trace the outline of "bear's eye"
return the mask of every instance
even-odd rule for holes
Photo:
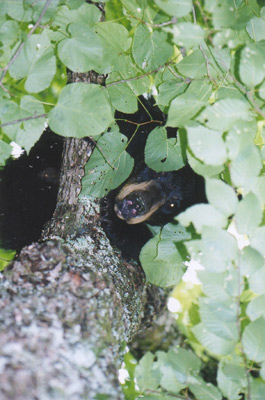
[[[169,203],[165,203],[162,208],[162,212],[168,214],[175,212],[177,205],[177,203],[173,202],[167,202]]]

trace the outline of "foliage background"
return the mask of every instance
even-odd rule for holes
[[[167,126],[179,127],[178,141],[167,140],[164,127],[151,133],[146,149],[146,163],[156,170],[172,170],[183,166],[182,151],[193,169],[205,178],[208,204],[194,206],[178,216],[174,224],[168,224],[149,241],[141,252],[141,262],[149,282],[167,287],[178,284],[173,293],[182,306],[178,321],[180,331],[186,335],[185,343],[166,352],[147,353],[137,365],[135,375],[127,361],[131,377],[126,397],[166,400],[173,398],[205,400],[212,399],[263,399],[265,387],[265,237],[264,214],[265,184],[264,172],[265,26],[265,8],[260,0],[180,0],[110,0],[105,3],[105,22],[100,22],[101,12],[97,7],[82,0],[40,0],[6,0],[1,3],[0,16],[0,115],[2,132],[0,138],[0,161],[3,165],[12,152],[12,142],[16,142],[28,152],[40,136],[47,123],[59,135],[77,137],[91,136],[98,144],[87,166],[87,174],[83,184],[83,195],[100,196],[122,183],[130,174],[134,163],[126,152],[127,142],[118,130],[114,117],[114,109],[132,114],[137,108],[137,96],[151,92],[161,109],[168,115]],[[80,83],[66,84],[66,68],[81,73],[90,70],[107,75],[105,87]],[[183,283],[182,278],[187,259],[189,265],[197,267],[200,284],[191,288]],[[214,359],[217,365],[216,378],[210,380],[202,371]],[[137,383],[136,390],[133,383],[134,375]]]

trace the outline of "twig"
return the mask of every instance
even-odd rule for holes
[[[125,83],[136,80],[141,79],[147,76],[152,75],[152,74],[157,72],[166,66],[168,65],[166,64],[161,66],[145,74],[138,76],[126,79],[124,79],[110,83],[105,85],[105,87],[109,87],[114,85],[119,84]]]
[[[193,6],[192,6],[192,10],[194,23],[196,26],[197,22],[196,17],[195,7]]]
[[[246,96],[256,112],[265,119],[265,114],[256,103],[252,95],[238,80],[229,72],[228,75],[228,77],[234,81],[234,83]]]
[[[236,310],[237,318],[236,322],[239,339],[239,342],[241,350],[244,365],[246,378],[247,380],[247,391],[246,396],[247,400],[251,400],[251,386],[249,373],[249,369],[247,365],[247,358],[244,349],[242,339],[242,333],[240,325],[240,303],[241,283],[241,279],[240,266],[236,266],[236,267],[238,274],[238,294],[236,304]]]
[[[187,77],[185,78],[178,74],[172,69],[170,65],[166,65],[167,67],[170,71],[176,78],[180,79],[184,82],[186,83],[190,83],[192,80],[191,78]]]
[[[208,76],[213,83],[214,83],[217,89],[218,86],[216,82],[212,76],[210,70],[210,62],[202,46],[203,45],[199,45],[199,47],[201,51],[206,62],[206,64],[207,72]]]
[[[177,23],[177,19],[176,17],[172,17],[172,19],[170,21],[164,22],[160,24],[154,24],[144,21],[138,17],[130,15],[128,15],[128,19],[129,18],[135,19],[144,24],[148,26],[160,28],[160,27],[167,26],[172,24],[176,24]]]
[[[200,51],[201,51],[206,62],[206,64],[207,74],[210,79],[215,85],[216,87],[218,86],[211,74],[210,69],[210,62],[201,44],[199,46]],[[192,10],[194,22],[195,25],[197,25],[197,22],[195,8],[193,5]]]
[[[19,46],[17,49],[15,53],[7,65],[3,70],[0,80],[0,88],[1,86],[3,90],[7,91],[8,90],[4,88],[3,83],[4,78],[8,70],[13,63],[17,58],[21,52],[26,42],[24,40]],[[46,2],[40,15],[37,21],[30,31],[27,36],[27,39],[30,39],[29,38],[40,24],[41,20],[42,19],[50,4],[52,0],[46,0]]]
[[[46,118],[47,116],[47,114],[41,114],[39,115],[38,115],[27,117],[12,121],[4,123],[0,125],[1,129],[3,127],[12,125],[22,122],[35,119],[40,118]]]
[[[192,399],[188,396],[177,395],[172,393],[166,392],[167,396],[174,398],[185,400],[190,400]],[[163,394],[159,391],[150,389],[148,389],[144,392],[148,393],[161,394],[159,395]]]
[[[139,123],[125,119],[117,118],[116,120],[124,121],[124,122],[132,124],[139,126],[148,125],[146,124],[156,123],[161,124],[164,122],[162,121],[156,120],[152,120],[141,123]]]
[[[245,95],[252,106],[258,115],[259,114],[264,120],[265,118],[265,114],[257,104],[251,93],[242,85],[230,71],[228,66],[226,65],[222,59],[221,55],[217,48],[215,47],[210,39],[211,44],[212,44],[215,51],[219,56],[219,64],[216,65],[222,64],[223,65],[219,67],[221,71],[226,73],[227,74],[227,78],[231,80],[238,89]],[[211,50],[208,45],[208,48],[212,55],[213,57]]]
[[[199,8],[200,13],[203,19],[205,24],[207,27],[208,29],[209,27],[208,22],[208,18],[205,14],[203,9],[199,1],[195,1],[195,5]]]

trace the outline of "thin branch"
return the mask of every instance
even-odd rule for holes
[[[228,74],[229,78],[233,80],[235,85],[244,93],[253,107],[256,112],[265,119],[265,114],[256,103],[251,93],[238,81],[232,73],[228,72]]]
[[[202,46],[203,45],[199,45],[199,47],[201,51],[206,62],[207,74],[211,81],[215,84],[216,88],[218,87],[217,83],[216,82],[212,76],[210,70],[210,62]]]
[[[116,121],[118,120],[133,124],[134,125],[136,125],[136,127],[135,131],[129,141],[128,141],[126,146],[124,150],[126,150],[133,139],[137,131],[140,126],[152,123],[156,123],[160,124],[164,123],[162,121],[154,120],[147,121],[142,123],[138,123],[124,119],[116,119]],[[107,156],[105,156],[104,152],[98,144],[97,142],[93,141],[95,146],[98,150],[106,162],[113,170],[117,170],[117,168],[113,166],[109,160],[108,161]],[[118,159],[121,156],[117,156],[117,157],[114,161],[114,165]]]
[[[141,79],[147,76],[152,75],[152,74],[157,72],[166,66],[168,65],[166,64],[161,66],[145,74],[138,76],[126,79],[124,79],[110,83],[105,85],[105,87],[109,87],[114,85],[119,84],[125,83],[136,80]]]
[[[141,126],[149,124],[154,123],[162,124],[164,122],[162,121],[156,120],[152,120],[141,123],[139,123],[125,119],[119,118],[115,119],[117,120],[124,121],[124,122],[132,124],[139,126]]]
[[[41,114],[39,115],[38,115],[27,117],[12,121],[4,123],[0,125],[0,128],[7,126],[8,126],[20,123],[25,121],[41,118],[46,118],[47,116],[47,114]]]
[[[212,41],[213,40],[209,39],[216,53],[219,57],[219,63],[217,64],[222,72],[223,73],[224,71],[227,75],[227,78],[231,80],[238,89],[246,96],[252,107],[253,107],[257,114],[259,114],[264,120],[265,118],[265,114],[257,104],[254,99],[252,94],[241,84],[231,72],[228,67],[223,60],[219,51],[212,42]],[[209,46],[208,47],[209,51],[210,51],[212,56],[214,57]]]
[[[199,46],[200,51],[201,51],[206,62],[206,64],[207,74],[209,78],[215,85],[217,88],[217,84],[211,74],[210,69],[210,62],[201,44]],[[193,5],[192,9],[194,24],[197,25],[197,22],[195,8]]]
[[[166,66],[175,77],[182,80],[182,81],[186,83],[190,83],[192,80],[191,78],[187,77],[185,78],[178,74],[172,69],[170,65],[166,65]]]
[[[166,395],[170,397],[184,400],[190,400],[192,399],[188,396],[177,395],[169,392],[167,392]],[[157,390],[148,389],[144,392],[148,393],[161,394],[159,395],[163,394],[163,393]]]
[[[192,10],[194,23],[196,26],[197,22],[196,17],[195,7],[193,6],[192,6]]]
[[[4,78],[8,70],[13,63],[17,58],[21,52],[26,42],[27,41],[23,41],[19,46],[15,53],[7,65],[3,70],[0,80],[0,88],[1,86],[3,90],[7,91],[8,90],[4,88],[3,83]],[[27,39],[31,38],[30,37],[39,25],[50,4],[52,0],[46,0],[46,2],[40,15],[37,21],[30,31],[27,36]]]
[[[172,25],[170,24],[175,24],[177,23],[177,19],[176,17],[172,17],[172,19],[170,21],[164,22],[160,24],[154,24],[144,21],[138,17],[130,15],[128,15],[128,19],[129,18],[135,19],[144,24],[148,26],[155,27],[155,28],[159,28],[165,26]]]
[[[247,400],[251,400],[251,386],[249,373],[250,373],[249,369],[247,365],[247,358],[244,349],[242,338],[242,333],[240,323],[240,310],[241,312],[240,303],[241,283],[241,275],[240,266],[236,265],[236,267],[238,274],[238,294],[236,304],[236,311],[237,317],[236,324],[239,338],[239,342],[243,359],[243,360],[247,382],[247,391],[246,396]]]

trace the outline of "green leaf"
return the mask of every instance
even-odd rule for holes
[[[250,276],[248,277],[249,287],[252,291],[256,294],[262,295],[265,294],[265,267],[259,269]]]
[[[122,5],[123,5],[127,12],[129,11],[129,13],[139,18],[143,18],[143,14],[149,9],[148,5],[142,0],[121,0]],[[109,6],[112,7],[114,6]]]
[[[130,80],[130,78],[140,76],[142,75],[142,71],[139,70],[137,66],[133,62],[131,56],[119,56],[116,60],[116,67],[119,71],[110,73],[108,77],[106,82],[107,90],[111,98],[111,101],[114,107],[121,112],[130,113],[136,112],[138,108],[138,100],[136,96],[138,96],[148,91],[149,89],[149,81],[148,77],[144,77],[140,79]],[[107,86],[113,82],[118,82],[120,83],[111,86]],[[119,81],[127,81],[123,83]]]
[[[183,258],[177,249],[176,245],[172,240],[164,239],[161,240],[160,235],[157,235],[146,243],[146,244],[142,249],[140,255],[140,260],[146,276],[146,280],[151,283],[158,286],[165,287],[172,286],[179,282],[183,274]]]
[[[99,9],[94,5],[85,3],[76,9],[69,9],[69,7],[65,5],[59,7],[52,24],[53,27],[59,27],[63,33],[67,34],[67,29],[70,23],[75,23],[86,24],[86,26],[93,27],[99,21],[101,17],[101,13]]]
[[[248,20],[254,16],[253,12],[251,8],[248,4],[246,5],[241,5],[237,7],[237,5],[229,0],[218,0],[216,3],[216,7],[212,15],[214,27],[218,29],[221,28],[221,29],[226,28],[231,28],[235,30],[239,30],[244,29]],[[218,10],[218,12],[215,11]]]
[[[237,310],[236,305],[231,305],[232,298],[225,303],[221,303],[220,300],[215,300],[207,298],[201,298],[200,303],[199,310],[201,318],[201,322],[203,323],[208,331],[218,336],[219,337],[229,341],[238,341],[238,331],[236,322],[237,316]]]
[[[225,139],[228,155],[231,160],[235,159],[244,148],[249,146],[253,146],[253,142],[257,129],[257,123],[255,120],[249,121],[241,121],[237,120],[234,124],[232,128],[230,129],[225,137]]]
[[[242,393],[247,386],[247,381],[245,368],[238,363],[238,364],[225,360],[221,360],[218,367],[218,371],[217,378],[218,386],[222,391],[223,395],[230,400],[239,400],[239,393]],[[239,362],[243,363],[242,362],[239,358]]]
[[[173,51],[173,47],[166,42],[167,35],[165,32],[156,30],[152,32],[145,25],[141,24],[136,28],[134,35],[132,51],[133,56],[136,63],[139,67],[145,71],[151,71],[160,66],[166,63],[172,55]]]
[[[24,2],[23,2],[20,0],[14,0],[11,2],[7,1],[7,12],[10,17],[14,19],[22,22],[26,22],[31,21],[32,15],[32,9],[30,8],[26,9],[25,7],[24,9]]]
[[[221,228],[225,226],[227,221],[224,215],[217,210],[212,206],[208,204],[198,204],[188,208],[185,212],[180,213],[176,218],[183,226],[189,226],[191,222],[198,233],[201,233],[204,226],[215,226]]]
[[[56,14],[58,10],[59,3],[62,1],[58,0],[52,0],[49,5],[49,6],[46,11],[41,20],[41,25],[45,25],[51,22],[50,20],[52,20]],[[24,0],[24,5],[26,5],[26,9],[32,9],[33,13],[32,20],[36,23],[38,19],[41,14],[42,11],[44,6],[43,2],[37,2],[34,0]]]
[[[265,21],[263,18],[259,18],[255,16],[247,23],[246,29],[251,38],[256,42],[260,41],[265,39]]]
[[[258,199],[254,194],[250,192],[239,202],[235,216],[235,220],[238,232],[242,234],[247,234],[251,235],[256,229],[262,221],[263,213],[260,203]]]
[[[48,88],[56,72],[56,58],[55,60],[53,49],[45,31],[40,34],[32,35],[27,41],[20,54],[11,66],[9,70],[12,77],[18,80],[19,79],[26,78],[25,84],[25,88],[28,92],[35,93],[42,91],[47,88]]]
[[[163,393],[156,393],[152,394],[147,394],[141,395],[141,396],[136,398],[136,400],[144,399],[151,400],[172,400],[172,396],[169,396]]]
[[[107,88],[107,90],[110,96],[112,105],[113,105],[116,110],[126,113],[135,113],[138,109],[138,100],[136,95],[132,89],[125,83],[123,84],[118,84]],[[116,81],[118,81],[121,79],[119,73],[112,73],[110,77]]]
[[[98,64],[97,71],[104,74],[112,72],[116,72],[119,73],[122,69],[122,71],[130,69],[131,70],[135,70],[138,68],[130,60],[130,66],[128,61],[124,69],[123,64],[125,61],[125,53],[131,45],[131,38],[129,37],[129,33],[125,27],[120,24],[112,22],[101,22],[96,25],[95,31],[101,40],[103,47],[104,52],[102,62]],[[125,76],[127,79],[135,76],[134,75]],[[110,81],[114,81],[117,79],[113,79]]]
[[[241,57],[239,67],[239,71],[240,77],[243,83],[252,88],[262,82],[265,76],[264,59],[264,52],[265,50],[264,43],[260,44],[254,44],[248,43],[243,49],[241,53]]]
[[[219,390],[215,386],[210,383],[207,383],[202,380],[198,380],[200,381],[196,384],[191,384],[190,383],[189,388],[196,398],[198,400],[222,400],[222,396]]]
[[[177,170],[181,168],[185,165],[182,155],[180,143],[175,138],[167,139],[167,133],[165,127],[156,127],[149,135],[146,143],[145,152],[145,161],[148,166],[152,169],[156,171],[170,171]]]
[[[95,34],[91,28],[84,24],[78,23],[73,23],[69,25],[68,31],[72,37],[61,41],[58,46],[58,53],[61,60],[68,68],[75,72],[86,72],[90,70],[97,70],[98,65],[102,62],[103,56],[103,47],[100,38]]]
[[[158,389],[157,388],[159,384],[160,379],[160,376],[159,371],[155,371],[153,365],[154,367],[154,357],[155,357],[151,352],[147,352],[141,359],[135,370],[135,376],[137,384],[140,390],[143,391],[147,389],[152,390]]]
[[[211,92],[211,86],[207,82],[193,81],[189,86],[185,93],[178,96],[171,102],[168,114],[167,126],[178,127],[182,127],[188,123],[208,102],[208,98]]]
[[[225,166],[221,165],[217,166],[207,165],[203,163],[195,157],[192,154],[188,149],[187,153],[187,156],[188,162],[191,167],[197,174],[201,175],[205,178],[210,178],[214,177],[222,172]]]
[[[182,17],[190,13],[190,12],[192,8],[192,1],[190,0],[179,0],[177,1],[173,0],[155,0],[156,5],[162,10],[166,12],[166,13],[175,17]]]
[[[195,98],[190,94],[184,93],[173,100],[170,105],[167,123],[167,126],[178,127],[182,127],[190,121],[195,114],[204,106],[206,102]]]
[[[250,145],[252,144],[244,146],[246,147],[241,148],[237,156],[231,161],[230,168],[231,178],[233,183],[237,186],[243,186],[248,185],[248,181],[250,181],[258,176],[262,167],[260,152],[254,144]]]
[[[264,399],[265,387],[265,383],[260,380],[256,379],[254,381],[254,378],[251,382],[251,395],[252,399],[257,400],[262,400]]]
[[[218,228],[218,224],[213,222],[211,226],[204,226],[202,230],[202,263],[209,271],[218,272],[222,272],[229,268],[232,268],[234,262],[238,261],[238,250],[236,241],[234,237],[227,232]]]
[[[158,229],[160,229],[159,234],[160,232],[161,236],[161,239],[170,240],[176,242],[178,242],[191,239],[191,234],[180,224],[176,224],[174,221],[173,223],[169,223],[165,225],[164,226],[161,233],[161,228]]]
[[[212,272],[207,269],[207,270],[198,271],[197,273],[198,277],[202,284],[202,290],[204,294],[211,298],[220,299],[220,301],[225,301],[230,298],[227,293],[226,288],[224,288],[224,284],[226,277],[226,272],[220,273],[218,273]]]
[[[188,385],[190,380],[193,381],[193,375],[198,374],[201,366],[201,363],[199,359],[193,352],[186,350],[182,348],[178,348],[174,349],[170,349],[167,353],[160,351],[156,352],[157,358],[157,367],[160,371],[161,375],[161,386],[166,390],[175,393],[177,393]]]
[[[235,347],[235,343],[233,341],[229,341],[222,338],[208,331],[208,330],[202,322],[191,329],[197,339],[210,353],[218,355],[228,355],[234,352]]]
[[[30,120],[21,122],[13,125],[7,126],[3,128],[4,133],[12,140],[24,148],[28,152],[31,148],[39,139],[45,127],[45,118],[38,118]],[[37,115],[40,115],[44,113],[44,108],[34,97],[30,96],[23,96],[19,105],[11,101],[4,107],[4,111],[1,117],[2,123],[25,118]]]
[[[264,266],[264,259],[262,255],[256,250],[249,246],[248,246],[244,248],[243,248],[240,259],[240,268],[241,274],[242,274],[249,278],[251,275]]]
[[[11,45],[17,40],[19,33],[19,26],[17,22],[16,21],[8,20],[0,26],[0,39],[2,43],[5,43],[5,45]]]
[[[108,47],[116,53],[124,52],[128,50],[131,45],[131,38],[129,37],[129,33],[127,29],[122,25],[118,23],[114,22],[99,22],[96,27],[96,32],[100,37],[104,43],[104,47]]]
[[[265,320],[262,316],[256,320],[250,323],[245,329],[243,333],[242,340],[244,351],[247,357],[251,360],[257,362],[261,362],[265,360],[265,343],[264,339],[265,335]]]
[[[226,160],[226,149],[225,144],[222,138],[222,133],[218,131],[210,129],[200,125],[194,126],[187,126],[188,140],[189,146],[196,157],[200,160],[206,164],[217,166],[223,164]]]
[[[179,81],[174,79],[173,81],[172,79],[164,82],[158,87],[158,94],[156,103],[159,105],[168,106],[172,99],[183,93],[186,89],[187,87],[187,83],[180,80]]]
[[[260,202],[260,204],[265,204],[265,176],[258,176],[248,181],[249,185],[246,187],[256,195]]]
[[[261,317],[265,318],[265,295],[260,295],[252,300],[248,305],[247,308],[247,314],[252,321],[253,321]]]
[[[106,195],[108,191],[117,187],[126,179],[127,179],[133,168],[133,160],[126,151],[127,142],[127,138],[116,131],[108,132],[100,137],[94,150],[86,166],[85,171],[86,173],[82,181],[82,195],[90,195],[94,197],[102,197]]]
[[[206,179],[206,190],[207,198],[211,205],[213,205],[217,209],[223,213],[227,217],[228,217],[234,214],[238,203],[237,197],[235,192],[232,187],[228,185],[222,181],[218,179]]]
[[[265,97],[265,82],[264,80],[260,86],[259,85],[258,91],[260,96],[264,101]]]
[[[172,30],[173,38],[173,42],[180,46],[184,47],[188,50],[195,47],[199,45],[204,38],[205,34],[203,29],[198,25],[196,25],[190,22],[182,22],[178,24],[173,26]]]
[[[10,156],[12,151],[12,147],[8,144],[1,140],[0,141],[0,166],[5,164],[5,162],[9,157]]]
[[[204,57],[201,51],[200,50],[196,50],[189,55],[183,58],[176,66],[179,72],[183,75],[190,78],[194,79],[198,79],[204,77],[207,73],[206,62]]]
[[[202,290],[205,294],[211,298],[218,299],[222,302],[231,301],[231,296],[236,298],[239,294],[238,279],[238,270],[231,268],[226,268],[226,270],[221,273],[211,272],[212,268],[208,268],[204,270],[197,271],[198,276],[203,285]],[[205,247],[203,250],[205,251]]]
[[[251,245],[252,247],[258,251],[264,256],[265,256],[265,226],[264,226],[257,228],[255,232],[250,239]]]
[[[96,139],[113,121],[113,116],[111,108],[106,95],[105,89],[98,85],[81,83],[72,83],[64,87],[60,93],[57,105],[49,112],[49,125],[53,131],[63,136],[82,138],[83,137],[90,136]]]
[[[221,48],[227,45],[229,49],[233,49],[245,44],[245,43],[249,41],[248,35],[245,29],[241,30],[225,29],[221,29],[220,32],[217,32],[213,39],[213,42],[216,48]]]
[[[233,127],[234,123],[239,120],[248,121],[253,119],[253,115],[249,110],[249,105],[246,101],[242,101],[238,99],[231,99],[227,98],[216,102],[211,106],[206,107],[206,108],[197,119],[200,122],[209,128],[214,129],[219,128],[217,129],[223,132]]]

